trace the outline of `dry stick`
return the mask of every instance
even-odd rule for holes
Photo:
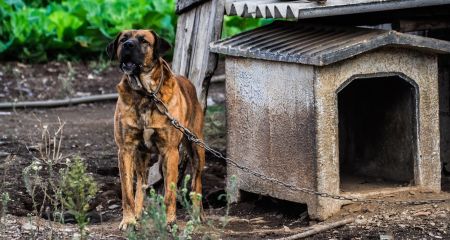
[[[327,230],[345,225],[355,221],[355,218],[349,218],[342,220],[328,224],[320,224],[313,226],[313,229],[300,233],[288,237],[276,239],[279,240],[294,240],[307,237]]]
[[[238,237],[244,235],[256,235],[275,234],[281,234],[285,233],[298,232],[305,229],[304,227],[295,228],[288,230],[287,230],[283,227],[284,228],[272,229],[257,229],[250,231],[231,231],[231,230],[223,232],[228,236],[234,236]]]

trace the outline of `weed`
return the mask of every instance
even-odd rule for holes
[[[7,212],[7,207],[8,203],[10,200],[9,193],[7,192],[3,192],[0,197],[1,197],[1,206],[2,206],[0,214],[0,229],[3,233],[5,227],[4,224]]]
[[[226,206],[225,215],[221,218],[222,228],[223,229],[225,228],[229,221],[229,212],[231,204],[236,197],[238,193],[237,183],[237,179],[235,175],[232,175],[229,179],[227,186],[227,193],[223,194],[218,197],[218,200],[225,198],[226,202],[227,202]]]
[[[139,231],[133,230],[129,230],[127,235],[129,240],[146,239],[158,239],[163,240],[168,239],[167,225],[166,220],[166,207],[164,203],[164,197],[156,193],[155,189],[152,188],[149,193],[148,197],[145,199],[148,205],[142,214],[141,219],[139,224],[140,228]]]
[[[27,214],[28,222],[30,226],[31,234],[31,239],[37,239],[37,234],[38,234],[36,230],[38,230],[38,228],[33,227],[33,215],[31,214]]]
[[[146,200],[147,204],[140,221],[140,230],[138,231],[132,230],[128,232],[128,238],[132,240],[137,239],[158,239],[163,240],[170,239],[179,240],[192,239],[192,235],[201,223],[200,216],[200,207],[191,203],[194,201],[201,201],[202,197],[201,195],[193,192],[188,193],[188,184],[191,178],[190,175],[186,175],[183,182],[181,190],[177,194],[177,199],[186,210],[189,216],[189,220],[182,230],[176,223],[169,227],[166,222],[167,218],[166,213],[166,206],[164,203],[164,197],[156,192],[152,187]],[[177,191],[176,184],[172,183],[170,186],[171,191]]]
[[[81,239],[85,239],[87,235],[85,229],[89,221],[87,218],[87,212],[89,209],[89,201],[93,199],[97,191],[97,186],[91,175],[90,177],[86,172],[86,167],[84,163],[80,157],[76,157],[73,163],[69,167],[66,172],[62,176],[62,181],[61,185],[62,193],[62,198],[65,205],[71,214],[73,214],[78,225]]]
[[[4,194],[6,193],[5,189],[6,181],[8,179],[6,179],[10,164],[14,161],[14,155],[9,154],[6,158],[5,157],[4,163],[2,167],[3,167],[3,175],[2,182],[0,187],[0,191],[3,195]]]
[[[7,211],[7,207],[8,203],[10,200],[9,193],[7,192],[3,192],[1,195],[1,200],[2,204],[1,215],[0,220],[2,224],[6,216]]]
[[[58,79],[61,83],[61,94],[62,96],[66,96],[69,95],[69,96],[73,95],[74,91],[72,84],[75,79],[75,71],[73,67],[72,66],[71,62],[67,61],[67,68],[68,70],[66,74],[58,74]]]
[[[24,168],[23,173],[23,178],[27,192],[31,196],[33,205],[33,214],[38,217],[43,215],[44,208],[48,218],[52,218],[56,221],[64,222],[63,216],[64,210],[67,209],[69,213],[73,214],[78,224],[81,239],[85,239],[87,235],[85,229],[88,222],[86,215],[89,207],[89,201],[94,198],[97,191],[97,187],[92,177],[86,174],[86,166],[80,157],[76,157],[73,162],[61,153],[61,147],[63,139],[63,131],[65,123],[59,120],[59,127],[53,132],[50,130],[48,125],[44,124],[38,119],[41,132],[41,141],[38,145],[39,157],[34,157],[30,165]],[[52,238],[53,230],[50,222],[50,229],[49,238]],[[32,148],[28,147],[30,153]],[[32,216],[30,214],[30,222]]]
[[[111,61],[108,59],[104,57],[101,57],[97,60],[99,61],[92,61],[89,63],[89,67],[92,69],[95,74],[100,74],[106,70],[111,64]]]
[[[194,192],[190,192],[189,195],[189,199],[188,196],[188,189],[187,185],[192,177],[188,173],[183,180],[182,187],[182,189],[178,192],[177,196],[178,200],[186,211],[188,212],[190,219],[194,225],[194,226],[200,224],[201,222],[200,216],[201,212],[200,206],[192,204],[192,202],[201,202],[202,196],[202,195]]]
[[[205,141],[208,142],[210,146],[220,151],[225,151],[226,141],[226,120],[225,107],[222,105],[213,105],[207,107],[205,115],[205,121],[203,130],[205,137]]]
[[[63,138],[63,130],[65,123],[59,120],[59,125],[55,132],[51,132],[48,125],[44,124],[38,118],[39,124],[39,128],[41,132],[41,142],[37,144],[37,149],[39,152],[39,157],[34,157],[30,165],[24,168],[22,172],[23,178],[27,192],[32,199],[33,209],[35,216],[41,216],[47,204],[50,203],[54,210],[54,217],[59,217],[59,221],[64,221],[61,219],[63,208],[61,201],[61,187],[55,179],[59,179],[62,172],[63,171],[57,172],[55,168],[62,166],[68,166],[63,155],[60,150]],[[42,202],[38,203],[37,199],[38,196],[42,196]],[[31,153],[31,147],[27,147],[29,150]],[[58,213],[58,207],[61,213]]]

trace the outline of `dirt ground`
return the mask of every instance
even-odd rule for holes
[[[58,119],[65,122],[61,152],[70,158],[77,155],[86,161],[89,174],[93,176],[99,186],[99,192],[90,205],[90,213],[91,223],[88,227],[91,239],[125,239],[127,234],[116,230],[121,218],[120,184],[117,165],[116,148],[113,137],[113,117],[115,102],[100,103],[45,109],[28,109],[0,110],[0,166],[1,192],[8,192],[11,199],[8,203],[5,216],[0,226],[0,238],[23,239],[37,238],[47,239],[50,234],[57,238],[67,239],[76,233],[76,227],[69,217],[68,224],[61,224],[38,217],[29,217],[33,210],[33,202],[26,189],[23,177],[23,170],[31,164],[33,157],[40,157],[36,148],[41,142],[41,124],[47,125],[54,130],[58,125]],[[208,154],[203,180],[204,186],[204,205],[208,224],[204,224],[197,232],[194,238],[199,239],[205,236],[214,239],[262,239],[283,237],[308,230],[312,226],[350,217],[357,218],[353,223],[312,236],[311,239],[450,239],[450,201],[439,203],[415,205],[397,205],[351,204],[344,206],[340,213],[323,223],[319,223],[308,218],[305,205],[247,193],[246,198],[240,203],[232,204],[229,215],[229,223],[224,229],[220,225],[220,218],[225,215],[226,205],[223,200],[218,200],[218,196],[224,193],[226,170],[225,162]],[[12,101],[54,99],[70,96],[81,96],[114,92],[120,73],[107,63],[76,63],[53,62],[43,65],[24,65],[20,63],[3,63],[0,67],[0,102]],[[225,154],[225,140],[226,134],[223,101],[223,83],[217,83],[212,86],[210,103],[215,103],[208,111],[205,129],[206,141]],[[409,192],[390,195],[389,200],[433,198],[450,199],[450,177],[443,174],[443,193]],[[182,226],[186,223],[186,211],[178,208],[178,224]]]

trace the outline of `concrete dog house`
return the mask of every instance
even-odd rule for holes
[[[440,191],[440,173],[438,77],[437,54],[446,54],[450,52],[449,42],[383,30],[349,27],[329,27],[314,25],[301,25],[294,22],[276,22],[269,25],[210,44],[210,51],[226,55],[226,85],[228,138],[227,155],[241,165],[250,168],[257,172],[295,186],[327,193],[361,198],[400,191],[424,190]],[[231,165],[227,165],[228,176],[236,175],[238,188],[244,191],[267,195],[286,200],[307,204],[310,218],[325,219],[340,209],[346,202],[303,193],[261,179]]]

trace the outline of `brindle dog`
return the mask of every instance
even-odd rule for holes
[[[115,40],[108,45],[107,52],[111,59],[117,58],[120,62],[120,67],[124,74],[121,81],[117,86],[119,97],[117,102],[114,121],[115,139],[117,146],[122,195],[123,219],[118,228],[125,230],[128,226],[135,225],[142,212],[145,192],[144,187],[146,183],[152,154],[157,153],[162,157],[162,168],[165,192],[164,201],[167,207],[167,223],[173,223],[176,219],[176,193],[170,186],[178,183],[178,167],[180,159],[179,149],[180,143],[186,148],[192,167],[192,191],[201,194],[202,190],[201,173],[205,163],[205,154],[204,149],[188,141],[181,132],[172,126],[167,117],[160,112],[156,103],[149,97],[148,93],[156,92],[157,97],[162,100],[167,107],[169,113],[198,137],[203,140],[202,128],[203,124],[203,110],[197,99],[195,88],[188,79],[174,74],[166,63],[160,56],[170,49],[170,45],[153,31],[149,30],[127,30],[120,33]],[[201,200],[193,199],[193,205],[202,208]],[[133,186],[134,174],[136,174],[136,188],[134,193]]]

